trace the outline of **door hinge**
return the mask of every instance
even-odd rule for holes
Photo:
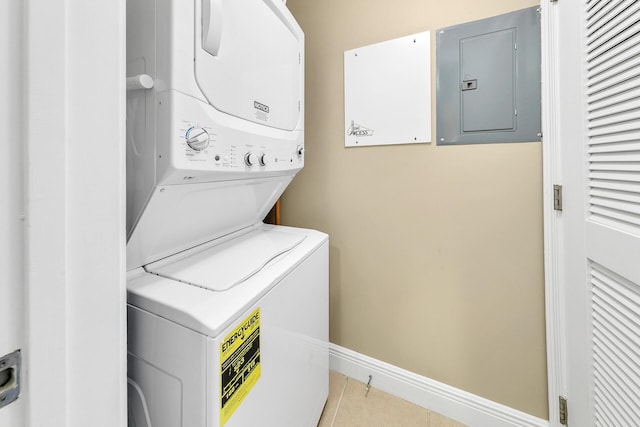
[[[20,350],[17,350],[12,353],[0,357],[0,409],[8,405],[17,400],[21,391],[21,364],[22,362]]]
[[[559,396],[559,421],[561,425],[568,425],[568,412],[567,401],[566,397],[562,396]]]
[[[563,202],[562,185],[554,185],[553,188],[553,192],[554,210],[561,211],[562,211],[563,207]]]

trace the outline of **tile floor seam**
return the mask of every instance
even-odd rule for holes
[[[342,400],[349,378],[345,376],[345,380],[342,389],[333,417],[330,427],[334,427],[335,421],[337,417],[338,411],[339,411]]]
[[[330,370],[330,387],[326,410],[330,407],[331,411],[324,411],[317,427],[335,427],[360,426],[383,427],[469,427],[469,426],[453,420],[429,409],[411,403],[393,395],[372,387],[369,399],[365,399],[366,391],[366,384]]]

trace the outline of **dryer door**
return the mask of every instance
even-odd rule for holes
[[[222,112],[261,124],[285,130],[302,129],[301,111],[303,88],[303,32],[281,0],[196,0],[197,9],[196,28],[195,76],[199,87],[210,104]]]

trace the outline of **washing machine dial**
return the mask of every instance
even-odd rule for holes
[[[296,150],[297,156],[301,159],[304,153],[304,147],[300,146],[298,146]]]
[[[185,136],[188,146],[192,149],[196,151],[201,151],[208,147],[209,143],[209,135],[206,130],[200,127],[191,127],[187,132]]]
[[[259,160],[259,156],[251,152],[247,152],[244,157],[245,163],[248,166],[252,166],[258,164]]]
[[[264,153],[260,156],[259,161],[261,166],[265,166],[271,163],[272,161],[271,155]]]

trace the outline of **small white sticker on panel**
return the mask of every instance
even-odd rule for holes
[[[431,143],[431,97],[430,32],[424,32],[347,51],[344,54],[345,138],[345,147],[418,143]]]

